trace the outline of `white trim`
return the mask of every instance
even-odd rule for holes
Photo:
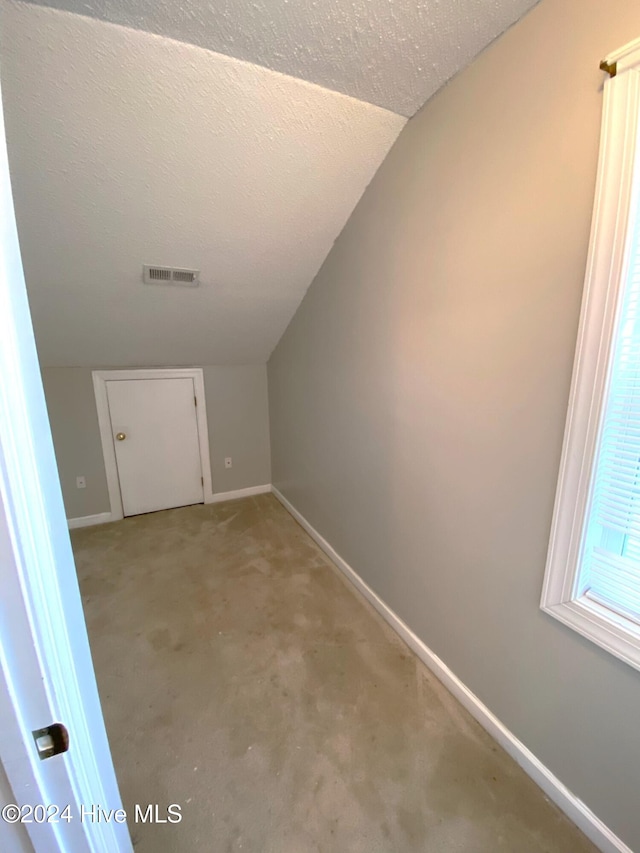
[[[112,380],[158,379],[167,378],[192,378],[197,402],[196,413],[203,484],[203,496],[205,504],[211,502],[213,495],[209,449],[209,437],[206,412],[206,404],[203,372],[202,368],[156,368],[150,369],[116,370],[96,370],[92,371],[101,441],[105,466],[111,511],[111,520],[116,521],[124,517],[109,410],[106,382]]]
[[[261,485],[209,495],[205,501],[206,504],[213,504],[268,493],[272,490],[271,484],[265,484]],[[111,512],[105,512],[97,514],[81,517],[72,518],[68,519],[68,525],[69,529],[74,529],[98,525],[112,522],[114,519]]]
[[[420,659],[479,723],[502,747],[543,791],[603,853],[633,853],[629,847],[619,838],[527,748],[448,667],[385,603],[329,543],[283,495],[276,487],[272,486],[273,494],[319,546],[359,593],[363,595]]]
[[[71,518],[67,520],[69,530],[108,523],[113,521],[112,514],[108,512],[101,513],[82,517]]]
[[[205,503],[210,504],[222,502],[271,492],[272,488],[271,484],[266,484],[220,493],[215,493],[208,498]]]
[[[640,198],[640,174],[633,174],[638,158],[638,118],[640,106],[640,74],[636,66],[640,61],[640,39],[609,58],[626,57],[624,71],[605,81],[601,138],[595,199],[585,283],[562,454],[540,608],[633,667],[640,669],[640,639],[636,625],[589,601],[577,587],[582,553],[584,524],[590,509],[592,469],[598,443],[604,403],[608,391],[612,343],[617,325],[620,285],[625,280],[629,259],[629,226],[634,200]]]
[[[640,64],[640,38],[628,43],[621,48],[607,55],[606,60],[608,64],[617,63],[617,73],[621,73]]]

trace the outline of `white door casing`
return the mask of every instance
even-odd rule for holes
[[[209,502],[213,499],[203,375],[202,368],[93,371],[93,379],[110,502],[111,520],[118,520],[127,515],[201,502]],[[121,442],[116,439],[118,432],[127,437]]]
[[[107,393],[124,516],[127,516],[204,502],[203,484],[193,379],[189,377],[176,378],[120,380],[107,381]]]

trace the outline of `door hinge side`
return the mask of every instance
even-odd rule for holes
[[[198,397],[194,396],[194,404],[196,408],[198,404],[197,403],[197,398]]]
[[[204,479],[205,478],[201,477],[201,485],[204,486]]]

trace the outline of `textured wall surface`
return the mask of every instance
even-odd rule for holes
[[[484,47],[538,1],[534,0],[373,0],[218,0],[209,3],[204,0],[92,0],[44,0],[43,4],[181,40],[307,80],[410,117],[446,80],[471,61]]]
[[[266,365],[247,365],[243,366],[204,366],[204,377],[213,490],[217,493],[267,484],[271,478]],[[87,368],[44,368],[42,372],[44,388],[67,517],[74,518],[107,512],[110,508],[91,371]],[[76,488],[76,478],[79,474],[86,477],[86,488],[81,490]],[[223,461],[229,455],[233,460],[233,467],[225,470]]]
[[[568,398],[593,203],[602,101],[601,57],[640,36],[640,5],[634,0],[545,0],[442,91],[408,124],[346,226],[269,363],[273,481],[341,555],[479,697],[587,805],[634,850],[640,850],[639,771],[640,674],[540,611],[539,605]]]
[[[41,363],[48,366],[101,366],[265,362],[344,223],[406,120],[393,113],[284,75],[182,43],[60,11],[0,1],[2,83],[11,170],[21,248]],[[198,290],[142,285],[143,263],[201,268],[202,284]]]

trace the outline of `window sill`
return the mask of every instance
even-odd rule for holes
[[[640,625],[616,613],[585,595],[577,599],[556,603],[547,603],[542,605],[541,609],[636,669],[640,670]]]

